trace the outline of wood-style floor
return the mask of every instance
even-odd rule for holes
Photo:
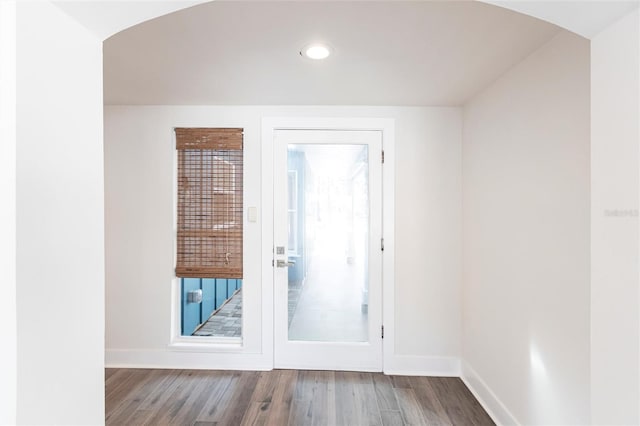
[[[299,426],[308,425],[350,426],[379,425],[489,425],[494,424],[459,378],[388,376],[378,373],[278,370],[266,372],[186,370],[106,369],[106,425],[117,425],[249,425]]]

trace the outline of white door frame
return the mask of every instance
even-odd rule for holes
[[[382,144],[382,131],[298,130],[277,130],[275,138],[274,170],[274,240],[277,246],[287,246],[288,219],[286,212],[288,185],[289,144],[299,144],[303,146],[328,147],[332,150],[341,145],[367,147],[366,173],[369,187],[368,202],[367,248],[368,310],[366,323],[367,337],[365,341],[321,341],[289,339],[288,326],[288,268],[275,267],[274,272],[274,297],[275,339],[274,364],[275,368],[284,368],[334,370],[382,371],[382,346],[383,340],[380,335],[380,327],[382,323],[382,253],[380,244],[382,236],[382,168],[381,160]],[[275,260],[288,260],[288,256],[275,254]]]
[[[261,156],[262,166],[261,174],[262,184],[261,190],[262,218],[262,296],[265,309],[263,313],[263,354],[270,354],[273,361],[274,347],[274,277],[272,264],[274,243],[273,238],[273,207],[274,187],[273,176],[274,134],[276,130],[287,129],[322,130],[377,130],[382,132],[382,145],[384,152],[384,162],[382,170],[382,220],[384,244],[384,250],[382,258],[382,318],[385,331],[383,342],[383,372],[387,372],[394,354],[395,340],[394,314],[395,284],[394,280],[395,250],[395,212],[394,197],[395,172],[394,167],[395,123],[393,119],[383,118],[362,118],[266,117],[262,120]]]

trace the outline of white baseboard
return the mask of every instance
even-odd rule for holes
[[[142,368],[165,369],[193,369],[266,371],[273,369],[273,362],[271,358],[262,354],[197,352],[162,350],[125,350],[111,349],[105,351],[105,368]]]
[[[105,353],[105,368],[146,368],[169,369],[204,369],[266,371],[273,369],[273,361],[270,357],[263,354],[237,353],[224,353],[178,350],[156,350],[152,349],[134,350],[108,349]],[[391,375],[405,375],[443,377],[459,377],[461,372],[459,359],[455,357],[401,356],[393,356],[389,363],[385,363],[384,373]]]
[[[521,425],[515,417],[475,371],[467,362],[463,361],[461,378],[462,380],[492,419],[498,426],[517,425]]]
[[[391,375],[425,376],[440,377],[459,377],[461,372],[460,369],[460,359],[455,357],[410,356],[394,355],[389,360],[384,362],[384,373]]]

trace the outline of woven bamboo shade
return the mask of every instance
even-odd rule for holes
[[[189,128],[176,128],[176,144],[178,152],[178,187],[177,250],[176,277],[221,278],[243,278],[243,129]]]

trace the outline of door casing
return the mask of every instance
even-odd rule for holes
[[[368,198],[369,210],[368,243],[367,247],[368,255],[369,298],[367,324],[368,338],[365,342],[343,341],[325,341],[289,340],[288,335],[287,295],[288,269],[279,267],[274,268],[274,367],[279,368],[318,370],[382,371],[382,341],[381,336],[382,314],[382,255],[381,246],[382,224],[382,179],[381,172],[382,132],[378,130],[372,131],[308,130],[276,130],[274,161],[274,241],[278,247],[286,245],[287,219],[286,211],[282,209],[286,204],[287,197],[288,145],[293,144],[309,146],[329,146],[333,147],[354,145],[367,146],[368,150],[367,172],[370,189]],[[288,255],[275,254],[276,262],[287,259]]]
[[[294,129],[307,130],[376,130],[381,132],[384,155],[384,163],[382,169],[382,223],[384,243],[384,250],[382,258],[382,319],[384,330],[382,365],[383,372],[387,372],[394,353],[395,342],[394,321],[394,301],[395,287],[394,283],[395,243],[394,224],[395,220],[394,191],[394,155],[395,123],[393,119],[385,118],[342,118],[320,117],[264,117],[262,121],[262,167],[261,176],[262,180],[261,197],[262,210],[261,214],[262,234],[262,295],[264,310],[263,314],[262,346],[264,354],[271,354],[273,361],[274,347],[274,273],[272,263],[274,246],[273,235],[274,213],[274,181],[273,177],[274,167],[274,139],[276,130]]]

